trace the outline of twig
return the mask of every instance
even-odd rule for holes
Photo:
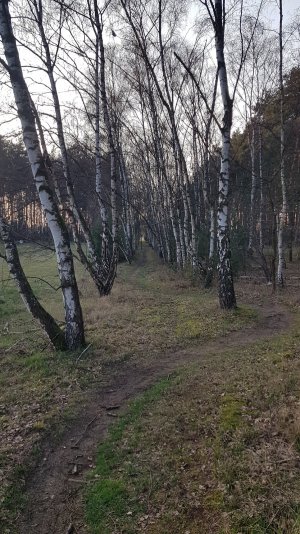
[[[29,333],[34,332],[40,331],[40,328],[35,328],[37,329],[29,329],[29,330],[24,332],[20,331],[21,332],[15,331],[9,331],[9,334],[20,335],[24,335]]]
[[[85,480],[83,480],[79,478],[75,479],[76,478],[68,478],[68,482],[70,482],[82,484],[87,484],[87,481]]]
[[[10,347],[5,350],[5,352],[8,352],[19,343],[21,343],[19,342],[23,340],[21,339],[18,340],[10,346]]]
[[[77,448],[79,444],[84,437],[87,431],[94,421],[96,420],[97,416],[95,416],[87,425],[84,430],[82,434],[79,438],[75,443],[76,444],[71,445],[71,447],[72,449]]]
[[[120,408],[120,405],[116,405],[108,406],[102,405],[101,407],[107,410],[107,411],[116,410]]]
[[[297,457],[290,457],[292,458],[288,458],[276,461],[277,466],[279,464],[280,464],[292,461],[299,461],[299,458]]]
[[[81,358],[89,349],[92,345],[94,343],[90,343],[79,355],[76,360],[75,363],[78,363]]]
[[[54,287],[52,284],[45,280],[39,277],[33,276],[27,276],[27,279],[35,279],[40,281],[46,284],[52,289],[55,291],[58,291],[61,287],[61,285],[57,286],[59,287]],[[2,282],[5,282],[12,281],[11,277],[6,279],[2,280]]]

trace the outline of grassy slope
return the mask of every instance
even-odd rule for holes
[[[29,455],[36,450],[41,439],[54,424],[67,414],[75,411],[82,391],[109,379],[110,367],[112,363],[134,359],[142,366],[150,359],[158,358],[162,351],[174,349],[214,338],[225,332],[243,327],[255,318],[255,314],[244,308],[230,315],[220,312],[214,293],[202,292],[168,269],[160,265],[150,250],[143,251],[139,264],[120,266],[117,282],[110,297],[97,299],[94,287],[80,266],[76,265],[87,328],[87,340],[93,343],[93,347],[77,365],[76,354],[55,354],[37,325],[26,311],[12,283],[6,280],[8,276],[5,265],[1,263],[0,300],[0,427],[1,432],[0,453],[0,501],[5,515],[19,505],[22,488],[20,481]],[[23,265],[28,276],[42,278],[55,287],[59,285],[53,253],[30,245],[21,245],[20,249]],[[64,320],[60,292],[54,290],[42,281],[30,278],[32,285],[46,307],[59,320]],[[16,479],[10,492],[7,487]]]
[[[133,404],[129,412],[112,430],[106,442],[100,447],[97,465],[87,497],[87,518],[93,534],[132,534],[142,532],[149,534],[206,534],[245,533],[252,534],[275,533],[295,534],[300,532],[300,400],[299,395],[300,371],[299,332],[300,321],[298,317],[295,329],[287,335],[282,335],[270,343],[260,342],[250,348],[212,356],[187,369],[168,382],[162,382]]]

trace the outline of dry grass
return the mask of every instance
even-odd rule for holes
[[[158,262],[152,251],[147,249],[145,261],[129,266],[121,266],[116,283],[110,296],[95,302],[94,289],[90,286],[85,289],[84,309],[87,320],[89,338],[93,340],[100,356],[105,359],[128,359],[137,358],[141,365],[144,359],[157,358],[162,352],[211,340],[227,332],[233,331],[251,324],[257,318],[257,314],[249,308],[243,306],[237,311],[225,314],[219,308],[215,291],[204,291],[192,286],[191,282]]]
[[[76,265],[86,322],[87,338],[94,346],[76,366],[76,354],[55,354],[40,329],[25,310],[12,282],[7,281],[8,275],[5,265],[1,264],[0,299],[0,424],[1,432],[0,455],[0,501],[5,515],[11,514],[19,504],[23,486],[20,482],[30,455],[39,448],[40,441],[46,438],[49,429],[74,412],[84,389],[96,387],[109,378],[110,363],[134,359],[141,365],[165,351],[172,351],[178,348],[215,338],[225,332],[244,327],[256,318],[254,313],[245,308],[228,315],[219,311],[215,293],[201,291],[179,275],[161,265],[151,251],[147,251],[147,257],[141,256],[139,263],[120,266],[116,283],[111,296],[99,299],[91,282],[80,265]],[[53,253],[30,245],[21,245],[20,249],[23,265],[28,276],[42,278],[55,287],[59,285]],[[60,293],[36,278],[30,278],[34,290],[48,310],[59,320],[64,319]],[[13,482],[12,491],[7,490]]]
[[[294,314],[295,325],[292,330],[270,341],[260,342],[242,350],[212,354],[176,376],[171,386],[150,394],[137,418],[135,406],[129,410],[125,424],[120,423],[101,447],[95,474],[96,479],[87,495],[87,517],[92,532],[104,534],[136,534],[144,532],[148,534],[238,534],[300,534],[300,351],[299,347],[300,311],[299,265],[295,264],[288,269],[287,287],[273,296],[272,289],[257,279],[240,280],[237,284],[238,301],[252,302],[258,306],[273,302],[285,304]]]
[[[109,455],[105,459],[105,445],[101,448],[96,472],[98,488],[102,488],[101,481],[127,490],[123,495],[122,514],[108,506],[100,521],[95,514],[96,505],[101,506],[101,495],[95,493],[95,485],[88,499],[88,517],[93,532],[165,534],[170,532],[196,534],[298,534],[300,529],[300,357],[298,332],[300,319],[298,315],[295,330],[270,342],[261,342],[247,349],[210,356],[181,373],[170,387],[162,390],[158,397],[145,404],[139,418],[131,419],[116,440],[110,440]],[[108,472],[103,473],[103,465],[109,465]]]

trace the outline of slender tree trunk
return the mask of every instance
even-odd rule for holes
[[[258,142],[259,164],[259,186],[260,190],[259,209],[259,245],[257,249],[260,260],[260,264],[264,273],[268,285],[272,283],[272,273],[266,257],[264,253],[264,241],[265,237],[264,235],[265,213],[265,191],[263,177],[262,152],[262,138],[261,125],[259,122],[258,129]]]
[[[40,33],[46,57],[46,65],[52,94],[57,130],[58,141],[61,155],[64,175],[66,184],[71,215],[74,219],[73,224],[79,224],[85,238],[89,252],[95,262],[97,263],[95,249],[90,231],[78,206],[75,198],[74,189],[71,177],[68,154],[64,133],[62,117],[61,112],[61,108],[54,75],[50,51],[46,36],[44,31],[43,22],[42,10],[37,10],[37,14]]]
[[[19,257],[18,251],[10,230],[6,222],[0,217],[0,236],[4,243],[6,259],[10,274],[15,281],[17,287],[23,301],[27,309],[39,323],[51,342],[55,349],[60,350],[66,350],[66,344],[64,335],[54,319],[42,306],[35,296],[22,267]]]
[[[130,262],[133,256],[132,237],[132,230],[131,219],[130,206],[129,185],[129,181],[125,162],[123,154],[121,147],[119,147],[120,163],[120,174],[122,177],[122,201],[123,205],[124,225],[124,231],[126,243],[127,255]]]
[[[209,260],[213,260],[215,252],[216,225],[215,220],[215,211],[214,207],[210,207],[210,236],[209,243],[210,241],[209,252]]]
[[[109,246],[108,227],[108,221],[107,210],[103,200],[102,166],[101,161],[100,134],[100,100],[99,77],[99,39],[97,36],[96,41],[96,47],[95,54],[96,58],[95,67],[95,153],[96,175],[96,183],[95,187],[99,206],[102,229],[101,240],[101,256],[105,263],[108,259]]]
[[[260,208],[259,217],[259,246],[261,253],[263,253],[264,245],[264,210],[265,206],[264,189],[263,175],[262,156],[262,140],[261,127],[259,124],[259,173],[260,195],[260,201],[259,210]]]
[[[189,210],[190,215],[191,235],[190,249],[191,251],[191,258],[192,268],[195,269],[196,265],[196,258],[197,254],[196,245],[196,227],[194,214],[193,212],[191,199],[188,187],[189,187],[189,183],[187,181],[186,186],[186,192],[187,202]]]
[[[110,263],[110,272],[114,279],[116,275],[118,252],[118,245],[117,241],[118,235],[118,216],[117,193],[117,160],[119,160],[115,144],[112,125],[109,111],[106,87],[105,60],[105,52],[103,40],[103,30],[99,15],[98,0],[94,0],[94,7],[97,36],[99,41],[100,61],[100,91],[102,106],[103,116],[107,134],[110,153],[110,163],[111,167],[110,171],[111,179],[111,196],[112,238],[112,247],[113,245],[112,255]],[[113,281],[107,284],[112,286]]]
[[[179,233],[178,228],[176,222],[173,203],[172,198],[169,193],[169,206],[171,223],[175,242],[176,252],[176,260],[177,266],[180,270],[183,264],[183,260],[181,251],[181,247]]]
[[[119,163],[119,159],[115,143],[112,124],[109,110],[106,87],[105,58],[105,52],[103,40],[103,29],[99,14],[98,0],[94,0],[95,29],[96,29],[99,46],[100,75],[99,79],[100,83],[100,93],[102,108],[104,122],[107,134],[110,156],[110,173],[111,193],[110,197],[111,205],[111,212],[112,226],[111,230],[112,244],[112,252],[107,263],[107,277],[104,285],[105,289],[105,294],[109,294],[114,282],[116,276],[118,259],[118,214],[117,191],[117,180],[118,176],[117,169],[117,163]]]
[[[294,239],[295,219],[295,214],[293,211],[289,211],[289,241],[288,245],[289,253],[289,262],[292,263],[293,261],[293,247]]]
[[[251,169],[251,187],[250,210],[249,232],[248,253],[252,255],[254,248],[254,242],[255,214],[256,187],[256,183],[255,160],[255,127],[253,123],[251,123],[252,131],[250,142]]]
[[[274,293],[276,290],[276,259],[278,248],[278,241],[277,243],[278,235],[278,227],[277,216],[276,211],[274,205],[272,212],[273,210],[272,239],[272,251],[273,253],[271,259],[271,277],[273,289]]]
[[[215,234],[216,230],[215,217],[215,211],[213,207],[211,207],[210,210],[210,228],[209,251],[209,255],[207,271],[204,286],[206,289],[210,287],[211,287],[213,279],[214,264],[215,246],[215,238],[216,238]]]
[[[63,170],[68,196],[68,212],[78,253],[82,262],[94,281],[100,295],[106,294],[105,287],[105,269],[97,252],[92,236],[91,232],[81,211],[77,204],[75,196],[73,183],[71,175],[67,148],[65,140],[60,102],[55,80],[50,50],[44,29],[43,18],[43,8],[42,4],[35,1],[35,6],[37,22],[45,54],[45,61],[50,84],[55,114],[58,140],[61,155]],[[79,226],[87,245],[88,253],[88,257],[84,252],[82,248],[81,241],[77,226]],[[99,167],[95,169],[99,171],[100,159],[95,165]],[[43,138],[42,131],[40,136]],[[97,149],[96,151],[96,160],[97,158]]]
[[[188,256],[188,251],[190,250],[189,229],[189,213],[187,197],[186,193],[185,186],[183,183],[183,178],[182,176],[180,177],[181,183],[181,187],[180,185],[182,199],[183,199],[184,214],[183,227],[184,239],[185,249]]]
[[[177,219],[179,231],[180,254],[180,255],[182,259],[182,267],[185,267],[186,263],[186,253],[184,237],[184,230],[181,218],[181,211],[178,206],[176,211],[177,215]]]
[[[282,206],[279,214],[278,235],[278,257],[277,280],[279,287],[284,287],[284,277],[283,273],[285,265],[283,234],[286,221],[287,207],[286,182],[285,177],[285,143],[284,120],[284,94],[283,71],[283,31],[282,27],[283,23],[283,13],[282,0],[279,0],[280,20],[279,36],[280,58],[279,74],[280,92],[280,171],[282,195]]]
[[[23,74],[15,39],[12,28],[10,15],[7,0],[0,2],[0,32],[8,69],[18,113],[21,123],[24,142],[31,167],[34,180],[39,196],[53,239],[55,248],[59,274],[63,296],[65,312],[66,328],[65,332],[66,344],[69,349],[74,349],[84,344],[84,333],[83,320],[75,274],[71,249],[67,229],[60,215],[59,210],[49,185],[46,166],[40,147],[36,128],[34,115],[31,107],[29,93]]]
[[[218,261],[219,284],[219,299],[221,308],[226,309],[232,309],[236,307],[236,301],[233,280],[228,220],[228,206],[229,184],[230,160],[230,151],[232,116],[232,109],[233,103],[229,93],[226,66],[224,54],[224,37],[223,14],[222,0],[215,0],[215,38],[216,54],[218,65],[218,75],[223,105],[224,111],[223,122],[223,126],[221,130],[222,138],[221,168],[219,178],[219,192],[217,222],[218,222],[217,231],[219,263]]]

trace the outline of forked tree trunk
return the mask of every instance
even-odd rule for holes
[[[8,225],[0,216],[0,236],[4,243],[6,260],[11,277],[15,280],[16,285],[23,301],[27,309],[39,323],[51,342],[55,349],[60,350],[66,350],[66,344],[64,335],[54,319],[43,307],[35,296],[24,272],[20,261],[18,251]]]
[[[21,123],[24,141],[34,180],[53,240],[55,248],[59,275],[63,297],[65,313],[66,328],[65,332],[66,344],[69,349],[75,349],[84,344],[84,331],[83,320],[74,268],[73,259],[67,229],[60,215],[59,210],[49,184],[46,166],[40,147],[34,116],[31,106],[27,85],[24,78],[15,39],[12,28],[10,15],[7,0],[0,2],[0,32],[17,109]]]
[[[232,116],[232,109],[233,103],[229,93],[226,66],[224,54],[224,40],[223,7],[222,0],[215,0],[215,38],[216,54],[218,66],[218,75],[224,111],[223,124],[221,131],[222,139],[221,166],[219,178],[219,193],[217,219],[218,259],[219,289],[219,299],[221,308],[226,309],[232,309],[236,307],[236,301],[233,280],[229,234],[228,215],[229,178],[230,164],[230,151]]]
[[[105,52],[103,40],[103,32],[102,21],[100,21],[98,4],[97,0],[94,0],[94,4],[95,24],[99,46],[100,76],[100,92],[104,122],[106,129],[110,154],[110,160],[111,206],[111,213],[112,225],[111,229],[112,243],[112,252],[109,264],[106,286],[108,291],[109,292],[112,287],[117,271],[118,253],[118,214],[117,191],[117,164],[119,160],[116,148],[108,103],[106,87],[105,58]]]
[[[59,98],[53,68],[53,63],[51,56],[49,45],[44,29],[42,4],[35,1],[36,18],[45,54],[45,62],[50,83],[56,122],[58,142],[60,150],[64,175],[68,197],[68,211],[73,232],[74,239],[80,259],[94,281],[100,295],[105,294],[105,269],[102,264],[101,258],[97,252],[92,236],[91,232],[81,211],[77,203],[75,196],[73,183],[70,169],[68,153],[65,138]],[[88,257],[83,251],[79,234],[77,230],[77,225],[81,229],[87,245]],[[99,160],[97,168],[97,146],[96,149],[96,172],[100,164]]]

